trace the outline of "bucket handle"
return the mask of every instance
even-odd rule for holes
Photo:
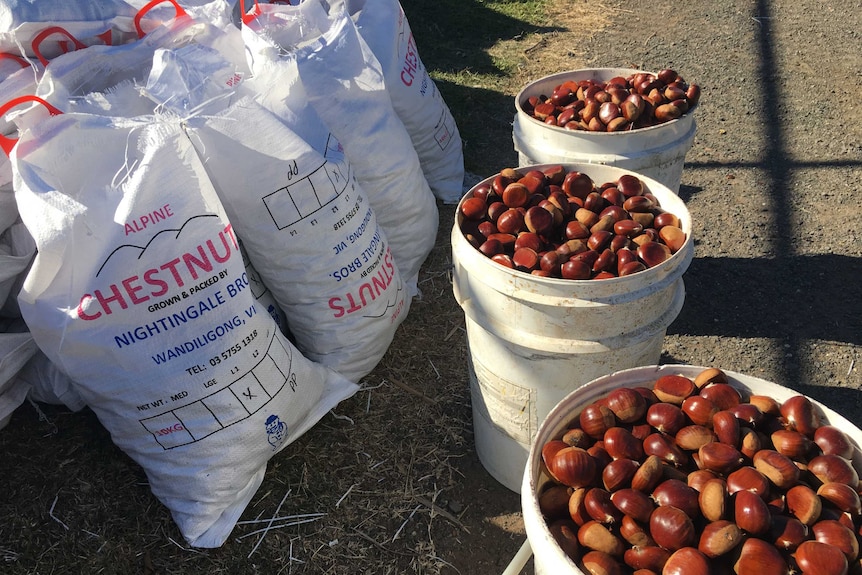
[[[502,575],[518,575],[522,570],[533,553],[528,539],[526,539],[512,560],[502,573]]]

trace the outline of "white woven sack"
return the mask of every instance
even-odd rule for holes
[[[156,25],[169,22],[177,16],[177,12],[181,10],[196,20],[207,22],[219,27],[226,27],[230,25],[239,25],[239,9],[238,0],[165,0],[154,5],[148,0],[125,0],[132,6],[138,10],[139,25],[146,34]]]
[[[417,152],[424,175],[436,197],[447,204],[457,204],[463,195],[465,169],[461,137],[454,119],[438,88],[422,62],[415,40],[399,0],[346,0],[345,7],[355,22],[357,29],[380,63],[385,77],[386,88],[391,98],[393,107],[407,130]]]
[[[80,395],[71,379],[54,365],[38,348],[35,353],[17,375],[15,384],[27,386],[27,399],[38,402],[56,405],[62,405],[72,411],[80,411],[86,407],[86,403]]]
[[[38,349],[31,335],[25,331],[17,332],[0,332],[0,430],[7,425],[12,414],[24,401],[29,390],[29,386],[25,382],[18,379],[18,374],[26,364],[34,355]]]
[[[133,9],[123,0],[102,0],[95,2],[88,0],[67,0],[58,3],[53,0],[1,0],[0,5],[0,30],[7,31],[27,22],[48,22],[93,21],[108,20],[119,15],[133,16]]]
[[[14,298],[35,255],[36,245],[29,231],[23,223],[19,220],[4,231],[0,233],[0,315],[3,315],[3,310],[7,301],[10,297]],[[9,307],[14,310],[14,305]]]
[[[22,314],[42,352],[75,383],[76,390],[110,433],[113,441],[146,471],[152,492],[171,512],[185,539],[195,547],[221,546],[262,481],[268,460],[315,424],[330,409],[356,391],[358,387],[328,368],[307,359],[282,335],[274,320],[255,302],[232,226],[191,144],[176,122],[163,122],[154,117],[128,119],[82,114],[61,114],[42,120],[25,132],[11,154],[19,209],[39,248],[19,297]]]
[[[405,287],[391,254],[389,243],[339,144],[309,105],[295,67],[289,59],[278,59],[265,75],[258,72],[255,82],[242,82],[235,69],[216,52],[198,43],[177,49],[158,51],[147,89],[161,106],[170,109],[172,101],[188,103],[193,112],[182,122],[212,180],[230,218],[253,263],[285,313],[290,331],[303,354],[357,382],[374,368],[386,352],[410,306]],[[261,93],[288,105],[279,117],[254,100]]]
[[[418,276],[421,267],[434,245],[439,224],[436,200],[422,172],[418,157],[407,132],[394,110],[386,89],[380,64],[356,30],[353,22],[345,11],[329,16],[319,0],[306,0],[296,6],[269,4],[257,5],[258,15],[243,26],[253,73],[257,74],[255,67],[269,60],[283,50],[296,60],[300,78],[312,106],[341,144],[361,186],[368,196],[379,223],[387,235],[395,261],[407,286],[410,297],[418,294]]]
[[[10,12],[6,1],[6,10],[0,10],[0,52],[12,53],[45,64],[58,55],[93,45],[120,45],[137,40],[134,23],[134,9],[124,2],[119,4],[123,11],[103,18],[95,18],[91,20],[62,20],[59,14],[53,15],[49,12],[29,16],[17,6]],[[67,2],[56,2],[52,0],[41,0],[41,4],[57,7],[64,6]],[[12,13],[14,23],[3,17]],[[93,7],[101,2],[87,2]]]
[[[30,66],[26,60],[7,54],[0,54],[0,61],[4,75],[0,84],[0,102],[7,102],[21,96],[34,93],[37,81],[40,74],[40,66]],[[8,157],[4,152],[0,152],[0,235],[18,220],[18,213],[14,198],[12,187],[12,170]],[[7,114],[0,114],[0,134],[8,136],[12,135],[18,130],[12,120],[7,120]],[[0,308],[5,299],[0,292]],[[0,266],[0,274],[2,274],[2,266]]]

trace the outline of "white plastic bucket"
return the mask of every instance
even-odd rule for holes
[[[568,558],[555,541],[539,509],[538,496],[544,486],[550,479],[542,470],[541,447],[551,439],[560,437],[575,414],[591,403],[605,396],[613,389],[645,385],[651,387],[655,380],[666,374],[680,374],[692,379],[706,367],[686,365],[651,365],[611,373],[594,380],[566,396],[558,405],[553,408],[541,425],[531,449],[523,477],[521,495],[523,516],[528,540],[533,552],[533,563],[536,575],[587,575]],[[729,382],[746,394],[760,394],[770,396],[780,402],[799,393],[789,388],[761,379],[725,370]],[[862,444],[862,431],[842,416],[820,403],[811,399],[822,411],[828,422],[841,428],[858,446]],[[856,457],[854,464],[858,471],[862,466]]]
[[[693,145],[696,129],[696,123],[692,111],[675,120],[654,126],[627,131],[606,133],[567,129],[542,123],[523,110],[522,103],[532,96],[550,95],[555,87],[567,80],[583,80],[606,81],[616,76],[626,77],[641,71],[633,69],[596,68],[562,72],[539,79],[525,86],[515,98],[516,113],[513,124],[513,142],[521,166],[545,163],[574,163],[601,164],[619,167],[653,178],[668,187],[673,193],[678,193],[686,154]]]
[[[677,253],[658,266],[627,276],[604,280],[570,280],[539,277],[498,265],[469,244],[461,231],[460,204],[473,193],[469,191],[459,203],[452,232],[453,288],[455,298],[465,312],[475,445],[481,463],[494,478],[511,490],[519,493],[529,450],[538,427],[549,411],[572,390],[610,371],[658,363],[666,330],[682,309],[685,292],[681,276],[691,262],[694,251],[689,213],[681,199],[655,180],[638,175],[664,208],[678,216],[688,239]],[[598,184],[613,181],[630,171],[608,166],[567,165],[566,169],[584,172]]]

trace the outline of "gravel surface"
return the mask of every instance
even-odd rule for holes
[[[571,25],[570,53],[585,67],[673,68],[703,88],[694,145],[687,155],[680,194],[686,202],[694,224],[695,258],[684,276],[687,297],[681,314],[668,330],[661,362],[716,366],[781,383],[819,400],[854,422],[862,422],[862,402],[860,368],[862,337],[862,209],[857,195],[862,176],[862,112],[857,96],[862,88],[862,54],[859,50],[862,2],[705,2],[684,4],[660,0],[651,3],[625,2],[613,4],[610,25],[579,41],[577,23]],[[500,572],[500,562],[479,553],[475,560],[453,561],[463,573]],[[493,549],[509,560],[518,549],[514,540]],[[517,510],[506,496],[503,510]]]

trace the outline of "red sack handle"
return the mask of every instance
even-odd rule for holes
[[[242,16],[242,23],[247,24],[261,14],[261,12],[258,0],[254,0],[254,8],[248,13],[245,12],[244,4],[244,0],[240,0],[240,4]],[[280,4],[293,5],[291,0],[270,0],[269,4]]]
[[[258,0],[253,0],[254,4],[254,8],[248,13],[246,13],[244,0],[240,0],[240,7],[242,16],[241,16],[243,24],[248,24],[261,14],[260,6],[259,5]]]
[[[58,33],[68,37],[73,43],[76,49],[81,49],[86,48],[86,45],[81,42],[68,31],[66,29],[59,26],[52,26],[43,30],[32,39],[32,47],[33,51],[43,66],[47,66],[48,61],[41,53],[39,49],[40,44],[49,36]]]
[[[134,18],[134,24],[139,38],[143,38],[147,33],[141,28],[141,21],[146,14],[153,8],[159,4],[167,2],[173,4],[176,13],[174,17],[186,16],[187,12],[178,4],[176,0],[152,0],[138,10]]]
[[[31,67],[31,63],[17,55],[5,52],[0,52],[0,60],[5,59],[11,60],[21,65],[22,68]]]
[[[62,114],[62,111],[58,109],[40,97],[33,95],[24,95],[11,99],[0,107],[0,116],[5,115],[9,110],[18,105],[27,102],[36,102],[45,106],[52,116]],[[0,134],[0,146],[8,157],[19,139],[15,138],[11,138],[4,135]]]

